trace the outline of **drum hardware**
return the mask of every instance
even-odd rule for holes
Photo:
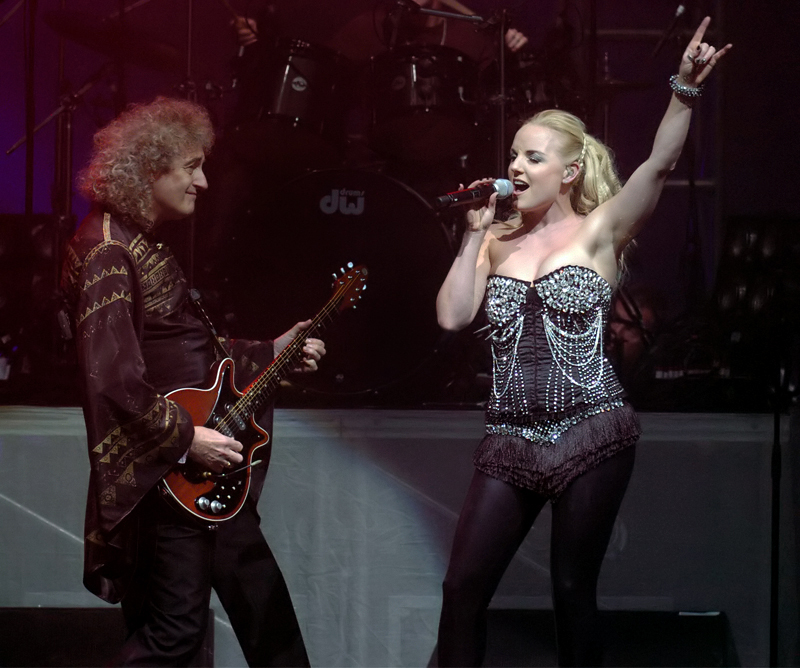
[[[608,144],[610,135],[610,113],[611,99],[612,95],[623,92],[633,90],[638,90],[652,86],[650,82],[628,82],[612,78],[610,72],[608,51],[603,54],[603,78],[596,82],[594,87],[597,98],[601,106],[603,124],[602,122],[603,142]]]
[[[469,152],[477,136],[477,63],[470,64],[467,71],[447,64],[447,51],[458,53],[461,59],[470,59],[452,49],[441,51],[434,61],[437,71],[429,77],[417,73],[415,58],[420,57],[424,63],[434,46],[395,48],[401,15],[405,12],[475,23],[480,27],[498,32],[500,77],[499,89],[492,102],[497,147],[495,151],[498,173],[505,171],[506,154],[504,141],[506,106],[505,75],[505,42],[506,14],[504,9],[488,19],[473,13],[455,0],[442,1],[457,12],[443,11],[421,7],[411,0],[398,0],[390,15],[391,29],[388,52],[371,59],[372,122],[371,144],[378,152],[390,158],[409,161],[433,162],[460,156]],[[443,42],[438,49],[447,49]],[[453,83],[454,75],[459,85]]]
[[[426,45],[399,48],[371,58],[370,65],[371,117],[370,145],[380,154],[400,160],[431,162],[466,154],[474,141],[476,108],[478,103],[476,86],[477,65],[459,51],[447,47]]]
[[[239,80],[240,102],[232,136],[238,155],[249,164],[261,167],[273,166],[284,175],[295,176],[312,167],[318,168],[331,167],[338,162],[345,145],[345,117],[351,74],[351,64],[334,50],[297,39],[280,39],[262,58],[259,69],[253,68],[249,76]]]

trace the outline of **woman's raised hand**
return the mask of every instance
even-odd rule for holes
[[[731,43],[719,50],[702,40],[711,21],[711,17],[705,17],[693,36],[682,57],[679,69],[679,78],[682,83],[688,86],[697,87],[702,84],[722,57],[733,47]]]

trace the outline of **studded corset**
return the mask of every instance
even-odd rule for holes
[[[486,312],[492,328],[493,384],[486,417],[486,434],[501,434],[521,437],[544,444],[554,443],[566,430],[587,418],[622,406],[624,392],[603,351],[604,337],[612,293],[612,287],[593,270],[578,266],[565,266],[535,280],[532,284],[518,279],[494,275],[489,277],[486,300]]]

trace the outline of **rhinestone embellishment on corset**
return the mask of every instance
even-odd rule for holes
[[[612,294],[611,286],[590,268],[568,265],[532,282],[492,275],[487,284],[486,312],[492,327],[493,386],[487,410],[486,433],[518,436],[542,444],[554,444],[564,432],[590,416],[622,406],[622,389],[604,353],[604,331]],[[521,357],[521,350],[529,350],[533,356],[526,362]],[[528,297],[533,289],[538,297],[529,303]],[[532,344],[522,340],[523,335],[533,337]],[[542,358],[542,348],[549,353]]]
[[[604,388],[608,364],[604,357],[603,343],[606,315],[610,306],[612,291],[608,283],[594,271],[584,267],[568,266],[551,273],[535,284],[536,289],[543,302],[542,321],[547,342],[555,364],[551,369],[547,389],[546,406],[552,410],[557,410],[569,402],[578,390],[584,391],[590,401],[595,401],[605,395]],[[571,391],[566,383],[575,387]]]
[[[493,328],[491,333],[493,365],[493,400],[503,397],[511,390],[517,401],[525,402],[522,387],[521,373],[518,362],[518,344],[523,330],[524,314],[523,309],[528,288],[526,283],[494,275],[487,285],[486,313]],[[517,378],[518,391],[513,390],[513,381]]]

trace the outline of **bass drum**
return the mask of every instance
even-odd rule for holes
[[[312,172],[281,186],[279,195],[260,212],[254,211],[235,239],[236,261],[230,277],[240,337],[260,338],[281,333],[296,322],[315,316],[331,296],[332,276],[349,263],[367,266],[367,287],[355,309],[346,310],[335,317],[321,335],[328,351],[317,373],[292,376],[292,382],[318,392],[343,395],[378,392],[419,371],[431,357],[441,334],[435,311],[436,296],[454,258],[450,236],[425,199],[402,183],[373,172],[337,169]]]

